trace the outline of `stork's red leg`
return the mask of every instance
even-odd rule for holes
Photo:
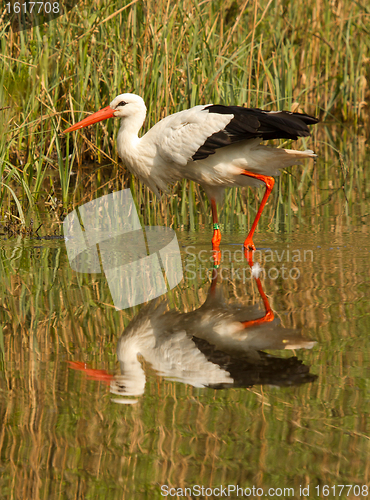
[[[260,295],[263,300],[264,304],[265,310],[266,311],[264,316],[255,320],[253,320],[242,322],[243,326],[247,328],[257,324],[260,324],[273,321],[274,317],[274,314],[271,308],[267,297],[263,289],[262,284],[260,278],[255,278]],[[250,258],[249,265],[253,268],[253,262]]]
[[[212,215],[213,220],[214,230],[212,241],[212,244],[219,245],[221,241],[221,233],[219,229],[218,217],[217,212],[217,208],[216,203],[214,199],[211,199]]]
[[[265,193],[255,218],[249,233],[244,243],[244,246],[247,251],[255,251],[255,246],[253,243],[253,236],[261,215],[264,207],[271,192],[273,188],[275,181],[273,177],[257,174],[246,171],[244,171],[242,175],[244,175],[260,180],[265,183],[266,187]]]
[[[242,322],[243,326],[246,328],[260,324],[273,321],[274,317],[274,314],[270,306],[267,298],[262,288],[261,282],[259,278],[256,278],[257,285],[261,296],[263,299],[264,304],[266,312],[264,316],[255,320],[251,320]]]
[[[220,254],[219,245],[221,241],[221,233],[219,227],[216,203],[214,199],[211,199],[212,214],[214,231],[212,239],[212,244],[214,263],[215,266],[219,266],[220,262]]]

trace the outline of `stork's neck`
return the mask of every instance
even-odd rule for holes
[[[138,133],[142,126],[144,122],[146,115],[146,108],[137,111],[132,115],[125,117],[121,118],[121,126],[119,130],[117,138],[118,148],[118,152],[132,148],[136,148],[140,140],[138,136]]]
[[[145,119],[146,113],[145,105],[142,102],[141,105],[136,107],[133,112],[122,118],[121,125],[117,138],[117,150],[119,155],[123,161],[124,165],[138,178],[145,184],[159,197],[159,193],[158,188],[162,189],[166,189],[166,183],[168,179],[163,180],[157,174],[157,178],[152,179],[151,175],[154,159],[156,155],[156,145],[153,141],[153,134],[146,134],[141,138],[138,137],[138,133]],[[132,104],[128,104],[128,107]]]
[[[145,372],[138,358],[138,353],[146,346],[150,349],[154,349],[155,341],[153,335],[144,328],[141,332],[135,332],[135,331],[124,334],[120,339],[117,346],[117,354],[120,365],[122,375],[117,377],[123,384],[125,386],[124,395],[140,395],[144,393],[146,378]],[[139,336],[143,334],[143,339]],[[131,336],[136,333],[137,336]]]

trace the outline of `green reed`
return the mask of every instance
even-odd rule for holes
[[[1,207],[6,211],[17,201],[14,212],[21,218],[19,207],[25,210],[46,199],[51,194],[57,193],[66,208],[79,202],[87,172],[81,169],[88,162],[111,163],[111,177],[122,175],[114,139],[118,124],[112,120],[66,137],[62,132],[67,126],[108,103],[117,93],[126,91],[138,93],[144,98],[148,109],[144,132],[165,115],[201,103],[220,102],[272,109],[299,109],[338,124],[344,121],[360,134],[368,119],[369,40],[366,7],[344,0],[335,3],[309,1],[302,16],[302,6],[277,1],[249,2],[183,0],[172,4],[164,0],[143,2],[137,0],[123,6],[121,2],[80,2],[79,7],[47,25],[18,33],[7,31],[0,25],[2,52],[0,56],[1,107],[11,107],[0,111],[0,165],[3,181],[0,192]],[[161,199],[158,208],[165,219],[178,218],[193,228],[197,223],[197,211],[209,208],[208,202],[199,189],[184,181],[181,186],[171,189],[172,200]],[[308,146],[323,154],[321,143],[328,140],[316,134],[316,140],[299,141],[296,147]],[[284,174],[278,185],[292,196],[297,183]],[[306,174],[313,168],[305,165],[299,196],[307,190],[312,179]],[[153,207],[152,196],[145,188],[142,195],[148,208]],[[325,161],[333,161],[333,150],[324,149]],[[122,182],[127,185],[131,176],[125,172]],[[71,173],[76,174],[77,181],[71,186]],[[138,182],[133,189],[144,190]],[[278,205],[286,197],[278,195]],[[302,198],[297,198],[296,205],[300,205]],[[256,198],[247,194],[249,200]]]

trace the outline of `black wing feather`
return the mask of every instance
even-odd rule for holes
[[[310,136],[308,125],[315,125],[319,120],[309,115],[301,113],[292,113],[287,111],[271,112],[255,108],[245,108],[237,106],[209,105],[204,108],[202,112],[216,113],[221,114],[233,114],[234,118],[230,122],[223,130],[211,135],[192,157],[193,160],[201,160],[215,153],[216,149],[227,146],[231,144],[249,139],[260,138],[263,140],[278,139],[291,139],[295,140],[299,137]]]

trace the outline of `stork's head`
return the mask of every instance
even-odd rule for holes
[[[117,117],[124,118],[124,117],[138,114],[142,114],[146,109],[145,103],[141,97],[135,94],[127,93],[118,95],[111,103],[109,107],[114,111],[114,116]]]
[[[65,130],[65,133],[73,131],[104,120],[112,117],[125,118],[131,116],[136,116],[143,121],[146,113],[146,107],[142,98],[136,94],[126,93],[117,96],[110,104],[110,105],[93,114]]]

